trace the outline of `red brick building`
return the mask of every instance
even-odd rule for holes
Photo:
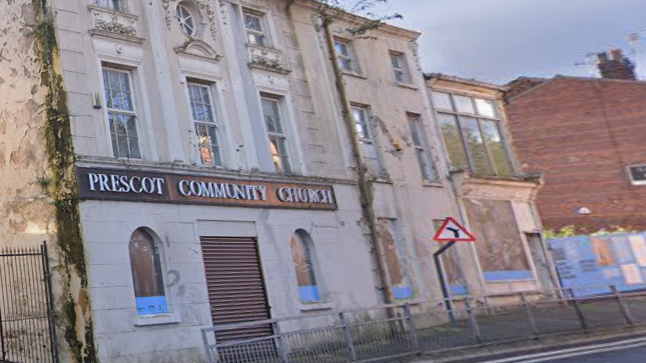
[[[545,228],[552,229],[573,225],[590,232],[615,226],[646,230],[646,82],[612,79],[579,78],[558,76],[552,79],[522,78],[510,83],[507,109],[510,133],[520,162],[525,170],[544,172],[545,184],[538,194],[538,205]],[[627,75],[624,70],[619,72],[617,78]]]

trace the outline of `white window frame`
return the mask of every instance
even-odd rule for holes
[[[434,162],[432,154],[430,151],[421,115],[408,113],[407,117],[411,133],[413,147],[415,150],[423,180],[427,182],[437,181],[439,178],[439,174]]]
[[[391,64],[395,77],[395,82],[402,84],[409,84],[412,82],[412,78],[406,55],[405,53],[397,52],[390,52],[390,56]],[[395,66],[395,60],[398,63]],[[401,76],[401,80],[398,78]]]
[[[334,38],[334,44],[336,57],[337,62],[341,68],[343,72],[347,73],[358,74],[360,73],[360,68],[359,68],[357,59],[352,42],[349,40],[341,38]],[[337,51],[337,45],[340,44],[344,46],[347,54],[343,54]],[[348,61],[350,65],[350,69],[346,69],[344,66]]]
[[[175,17],[181,30],[183,34],[189,37],[193,37],[197,34],[198,28],[200,25],[199,13],[197,15],[193,5],[187,1],[180,1],[175,8]],[[192,29],[189,33],[185,27],[182,23],[182,19],[180,19],[180,9],[184,9],[188,16],[183,19],[191,19],[192,25]]]
[[[118,12],[126,12],[127,10],[127,0],[93,0],[93,5],[113,11]]]
[[[281,154],[280,150],[277,150],[278,156],[280,157],[283,170],[278,170],[274,164],[275,171],[281,173],[290,174],[294,174],[294,155],[291,149],[285,114],[286,113],[283,108],[285,101],[285,97],[280,95],[260,92],[261,109],[264,125],[266,130],[269,149],[272,159],[275,157],[271,153],[272,138],[278,138],[282,139],[284,148],[285,148],[284,152]],[[280,126],[281,132],[275,132],[271,131],[267,128],[264,108],[261,106],[263,101],[275,102],[278,113],[278,125]]]
[[[112,157],[120,159],[135,159],[140,160],[144,159],[144,156],[142,144],[142,136],[140,124],[140,120],[138,114],[134,79],[133,70],[120,68],[108,65],[102,64],[101,69],[101,76],[103,92],[103,99],[106,103],[105,108],[106,110],[105,115],[107,124],[109,141],[109,147]],[[114,150],[113,143],[113,130],[110,124],[110,113],[121,114],[134,117],[135,121],[135,129],[137,133],[137,146],[139,150],[139,157],[134,157],[117,155],[118,150]],[[110,108],[107,103],[107,95],[105,87],[104,71],[127,74],[130,87],[130,102],[132,106],[132,110],[126,110]]]
[[[196,161],[205,166],[220,168],[224,167],[224,148],[222,144],[222,128],[219,122],[219,115],[216,107],[215,98],[213,92],[213,84],[207,81],[192,79],[186,79],[186,90],[188,105],[188,109],[192,123],[191,124],[193,132],[192,134],[195,139],[193,146],[197,155]],[[191,96],[191,86],[204,88],[208,92],[210,112],[212,118],[211,122],[203,120],[196,120],[193,116],[193,104]],[[215,138],[211,142],[210,147],[213,154],[213,146],[217,147],[218,158],[216,159],[212,154],[213,161],[211,164],[204,163],[200,152],[202,145],[199,140],[198,125],[204,125],[215,128]]]
[[[247,8],[242,8],[242,21],[245,32],[247,44],[260,47],[271,48],[272,44],[269,29],[267,22],[267,14],[254,10]],[[260,30],[248,28],[245,19],[248,16],[258,18],[260,26]],[[262,39],[262,44],[254,43],[250,42],[249,39],[250,36],[259,37]]]
[[[362,130],[361,134],[358,130],[356,130],[357,136],[360,142],[364,144],[374,145],[374,138],[370,124],[370,112],[369,107],[361,105],[351,105],[351,109],[353,118],[355,123],[355,128],[361,128]],[[355,111],[360,111],[363,115],[364,120],[358,120],[355,116]],[[363,137],[360,135],[363,134]]]
[[[468,148],[462,128],[462,118],[470,118],[476,121],[480,135],[484,135],[482,126],[484,121],[489,121],[494,123],[500,137],[508,166],[512,175],[516,172],[516,168],[510,143],[506,134],[504,119],[500,112],[498,100],[492,99],[466,94],[441,90],[432,90],[431,98],[435,93],[448,95],[453,109],[439,109],[435,107],[435,114],[440,115],[448,115],[454,117],[460,135],[461,145],[464,150],[467,159],[468,167],[474,175],[479,173],[476,171],[472,155]],[[495,117],[480,115],[475,99],[480,99],[493,102],[494,106]],[[486,156],[494,177],[505,177],[498,168],[500,167],[495,163],[495,159],[489,148],[485,146]],[[473,109],[473,113],[459,111],[455,99],[457,97],[461,97],[468,98],[471,103]],[[439,134],[442,139],[449,163],[451,163],[451,157],[442,130],[439,130]]]

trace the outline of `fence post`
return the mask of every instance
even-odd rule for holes
[[[55,318],[54,297],[53,292],[51,271],[49,257],[48,246],[46,241],[43,241],[41,248],[41,255],[43,266],[43,270],[46,287],[46,297],[49,329],[50,335],[51,353],[53,356],[53,361],[56,363],[60,362],[58,343],[56,328]]]
[[[531,328],[533,336],[536,337],[540,334],[539,333],[535,317],[533,313],[529,304],[528,304],[525,292],[520,292],[520,297],[524,308],[527,315],[527,318]]]
[[[474,314],[471,306],[470,299],[467,297],[465,300],[466,310],[468,315],[471,328],[474,335],[476,339],[477,343],[482,343],[483,341],[481,334],[475,314]]]
[[[408,327],[411,341],[415,350],[421,355],[421,351],[418,339],[417,334],[411,312],[409,303],[405,303],[405,305],[403,306],[405,317]]]
[[[211,350],[211,347],[208,341],[206,329],[202,329],[202,336],[205,353],[207,359],[207,363],[215,363]],[[213,331],[213,333],[215,344],[213,345],[217,345],[217,340],[215,336],[215,331]]]
[[[356,352],[353,341],[351,329],[350,325],[348,321],[343,312],[342,311],[339,315],[342,325],[344,333],[345,339],[348,349],[349,358],[350,358],[352,362],[357,362],[357,357]]]
[[[582,329],[587,332],[588,328],[587,323],[585,319],[585,317],[581,309],[581,307],[577,298],[574,294],[574,290],[571,288],[567,289],[567,290],[572,302],[577,318],[579,321]]]
[[[615,285],[610,286],[612,292],[616,298],[622,315],[626,323],[630,326],[634,326],[635,324],[631,314],[627,305],[620,292]]]
[[[286,345],[278,323],[275,320],[272,324],[272,328],[274,335],[274,339],[276,347],[277,347],[279,356],[280,356],[281,362],[285,363],[289,363],[289,357]]]

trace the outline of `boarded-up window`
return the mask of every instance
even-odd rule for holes
[[[530,266],[515,218],[511,202],[507,201],[480,199],[466,199],[465,204],[470,225],[477,240],[475,244],[485,277],[490,280],[502,280],[531,278]]]
[[[298,230],[292,237],[290,243],[295,272],[299,289],[299,297],[301,302],[310,303],[320,301],[320,293],[315,273],[313,250],[313,244],[310,236],[305,230]]]
[[[161,268],[160,256],[153,237],[150,233],[143,229],[139,228],[133,232],[130,239],[129,246],[131,265],[138,315],[146,315],[167,313],[168,311]]]
[[[403,250],[402,246],[397,246],[401,241],[397,232],[394,220],[384,218],[380,218],[378,224],[380,239],[383,255],[383,261],[385,266],[389,284],[392,294],[395,299],[404,299],[412,297],[413,293],[407,280],[407,277],[403,268],[405,265],[403,257]]]

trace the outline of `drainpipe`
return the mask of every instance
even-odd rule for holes
[[[382,293],[382,297],[385,304],[391,304],[393,301],[392,292],[387,279],[385,267],[383,261],[384,252],[382,244],[379,241],[379,236],[374,209],[374,198],[372,182],[367,177],[368,170],[362,157],[360,145],[356,129],[355,121],[352,115],[350,103],[344,81],[343,73],[337,61],[336,60],[337,56],[335,51],[334,40],[330,27],[332,21],[328,15],[324,14],[320,14],[322,23],[321,25],[327,45],[328,50],[329,60],[333,68],[337,90],[342,109],[342,115],[345,127],[351,142],[352,157],[357,169],[356,180],[358,186],[363,219],[368,226],[373,253],[377,254],[375,259],[377,272]]]

